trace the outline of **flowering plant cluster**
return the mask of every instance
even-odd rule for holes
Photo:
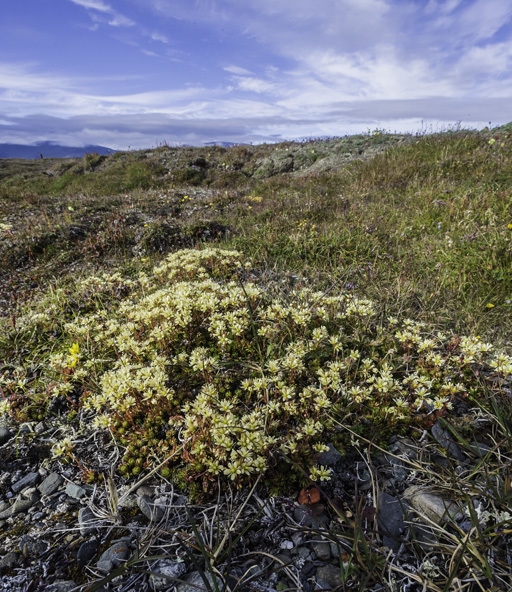
[[[241,485],[264,473],[271,478],[285,458],[306,469],[313,480],[329,479],[329,470],[316,464],[319,456],[336,435],[333,416],[359,431],[371,432],[430,422],[450,411],[456,397],[466,395],[475,364],[503,377],[512,372],[512,359],[475,337],[456,338],[439,333],[431,335],[421,323],[391,318],[379,323],[373,303],[350,292],[322,293],[305,288],[292,290],[279,299],[257,281],[249,263],[237,252],[211,248],[174,252],[148,274],[141,273],[136,279],[124,280],[117,274],[88,279],[83,285],[82,297],[90,300],[87,313],[63,325],[66,346],[51,355],[49,367],[31,389],[18,377],[4,375],[0,383],[4,397],[0,410],[14,415],[21,388],[27,400],[46,398],[47,407],[55,398],[76,399],[84,417],[94,429],[110,429],[125,450],[119,471],[132,477],[172,456],[162,474],[171,476],[179,468],[189,480],[200,480],[204,489],[212,488],[220,477]],[[35,310],[18,323],[26,333],[51,322],[51,312],[42,313]],[[100,297],[114,289],[124,295],[106,306]]]

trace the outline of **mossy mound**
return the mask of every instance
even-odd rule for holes
[[[118,469],[126,476],[136,476],[155,466],[202,485],[203,491],[212,491],[221,476],[240,486],[263,474],[270,481],[282,481],[283,461],[302,468],[314,480],[329,479],[329,470],[316,462],[328,442],[340,439],[336,427],[339,421],[376,442],[415,426],[431,425],[440,416],[449,414],[455,402],[476,387],[475,368],[483,369],[488,375],[504,376],[512,372],[512,359],[475,337],[458,337],[431,332],[419,322],[380,317],[373,303],[350,292],[316,292],[300,286],[278,292],[258,281],[258,276],[239,252],[210,248],[174,252],[148,274],[142,272],[130,279],[109,273],[83,280],[75,297],[85,312],[74,319],[62,322],[59,310],[45,302],[17,321],[17,342],[50,341],[59,332],[61,353],[52,353],[36,373],[30,365],[3,374],[3,412],[23,420],[35,408],[38,419],[58,399],[70,402],[70,410],[82,409],[82,419],[95,429],[110,429],[126,451]],[[54,446],[55,455],[72,455],[73,441],[67,437]]]

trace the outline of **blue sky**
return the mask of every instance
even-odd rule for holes
[[[501,124],[512,120],[512,2],[508,0],[20,0],[3,3],[0,25],[0,142],[29,143],[48,140],[67,145],[101,144],[117,149],[151,147],[163,143],[200,145],[208,141],[261,142],[351,134],[379,128],[391,131],[439,131],[461,123],[466,128]]]

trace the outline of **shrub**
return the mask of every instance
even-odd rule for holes
[[[208,248],[201,250],[181,250],[170,255],[148,275],[141,273],[133,280],[124,280],[117,274],[92,277],[82,283],[82,298],[99,303],[95,310],[63,325],[66,349],[50,357],[51,368],[21,392],[20,376],[3,376],[4,411],[19,417],[29,398],[40,416],[45,397],[47,409],[51,399],[79,394],[84,417],[93,428],[111,429],[126,450],[119,471],[133,477],[173,455],[169,468],[191,480],[200,480],[205,491],[212,491],[220,475],[240,486],[264,473],[269,481],[281,479],[280,469],[283,456],[309,472],[312,479],[329,479],[328,469],[316,466],[317,457],[336,436],[332,417],[342,417],[345,424],[375,440],[410,426],[431,425],[439,416],[449,413],[458,397],[464,397],[475,384],[473,370],[476,365],[490,374],[505,375],[512,371],[512,359],[496,352],[477,337],[458,337],[430,333],[421,323],[390,318],[380,323],[373,303],[342,291],[333,295],[295,288],[279,296],[251,278],[250,265],[239,252]],[[55,332],[56,312],[47,306],[45,312],[32,311],[18,321],[18,339]],[[106,294],[125,293],[118,302],[104,303]]]

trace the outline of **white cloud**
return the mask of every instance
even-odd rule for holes
[[[109,13],[113,11],[110,5],[106,4],[100,0],[71,0],[71,2],[77,5],[84,7],[84,8],[97,10],[101,12],[107,12]]]
[[[429,15],[434,14],[441,14],[445,15],[451,13],[461,4],[462,0],[446,0],[442,1],[436,0],[429,0],[428,4],[425,8],[425,13]]]
[[[105,3],[101,0],[69,0],[73,3],[89,10],[95,10],[99,12],[111,15],[110,19],[107,21],[110,26],[117,27],[131,27],[135,25],[135,22],[129,18],[114,10],[110,5]],[[96,24],[95,29],[97,28],[98,21],[98,17],[91,13],[91,17]]]
[[[223,68],[223,69],[228,72],[238,75],[252,75],[253,73],[245,68],[239,67],[235,65],[232,65],[228,66]]]
[[[270,82],[260,79],[252,77],[244,76],[236,76],[232,78],[235,81],[238,88],[243,91],[249,91],[257,93],[268,93],[276,90],[276,85]]]
[[[512,6],[510,2],[506,0],[475,0],[460,16],[459,26],[466,36],[471,36],[473,42],[477,42],[486,39],[490,38],[505,25],[510,22],[512,15]]]
[[[150,35],[150,36],[152,40],[161,42],[167,44],[170,42],[166,36],[156,32],[155,32]]]
[[[36,63],[26,64],[18,64],[0,63],[0,89],[5,89],[13,92],[17,91],[32,92],[48,91],[51,88],[70,88],[70,82],[63,77],[35,72],[37,65]]]
[[[438,16],[433,22],[432,35],[438,35],[438,40],[448,45],[455,43],[474,44],[490,39],[502,28],[511,24],[512,14],[512,4],[507,0],[471,0],[459,3],[457,11],[443,10],[436,1],[435,6],[438,10],[431,10],[429,15]]]
[[[109,26],[120,27],[131,27],[135,25],[135,22],[127,17],[123,16],[124,15],[114,13],[112,17],[108,22]]]

